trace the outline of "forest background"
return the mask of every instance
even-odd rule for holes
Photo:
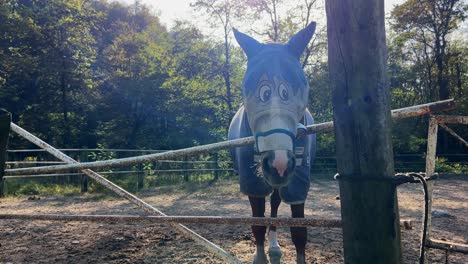
[[[193,0],[191,5],[195,13],[207,19],[204,26],[214,30],[216,36],[209,35],[190,18],[180,18],[168,29],[153,10],[138,0],[128,5],[113,1],[101,0],[0,0],[0,106],[12,113],[13,121],[52,145],[61,148],[176,149],[226,140],[230,120],[241,103],[240,92],[247,59],[232,38],[232,27],[236,27],[262,41],[287,41],[289,37],[312,21],[319,21],[316,33],[301,61],[311,88],[308,105],[317,123],[333,120],[327,61],[327,42],[324,0]],[[451,98],[456,98],[457,109],[449,114],[468,115],[468,46],[465,20],[468,6],[463,0],[409,0],[394,7],[387,18],[388,70],[393,109]],[[393,126],[394,154],[424,153],[427,134],[427,117],[419,117],[397,122]],[[440,135],[438,153],[463,155],[457,159],[466,163],[468,151],[461,143],[447,135]],[[333,156],[335,147],[333,134],[319,134],[317,153],[322,156]],[[10,149],[31,148],[31,143],[16,138],[10,141]],[[467,126],[454,126],[455,131],[466,138],[468,131]]]

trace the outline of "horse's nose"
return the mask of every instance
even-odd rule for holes
[[[276,150],[272,151],[268,151],[263,154],[262,161],[262,168],[265,176],[271,176],[271,182],[274,186],[275,183],[284,184],[289,173],[292,172],[295,166],[295,158],[291,151],[287,150]]]

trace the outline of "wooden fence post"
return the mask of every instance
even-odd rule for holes
[[[213,162],[214,168],[214,177],[213,181],[217,181],[219,178],[219,170],[218,157],[218,153],[214,153],[213,156],[214,154],[214,164]]]
[[[82,176],[81,174],[81,193],[87,193],[89,188],[89,179],[87,175],[83,174]],[[88,161],[88,157],[86,151],[81,151],[79,155],[79,162],[86,162]]]
[[[188,160],[188,156],[185,156],[184,159],[185,163],[184,161],[184,180],[185,182],[189,182],[189,170],[188,172],[189,167]]]
[[[144,172],[143,170],[144,168],[142,163],[141,163],[136,167],[138,168],[137,177],[137,191],[140,191],[144,186]]]
[[[428,131],[428,135],[426,157],[426,165],[425,169],[426,177],[429,177],[433,175],[435,171],[436,159],[437,138],[438,134],[438,123],[437,119],[432,115],[429,120]],[[422,243],[426,244],[427,240],[430,240],[431,236],[431,230],[432,214],[431,216],[432,208],[432,203],[433,195],[434,181],[427,181],[428,195],[429,200],[428,207],[428,214],[426,236],[426,241],[422,241]],[[424,254],[425,263],[429,263],[428,255],[429,251],[429,248],[426,248],[425,255]]]
[[[0,197],[4,197],[6,194],[6,183],[4,178],[3,178],[6,165],[7,155],[8,138],[9,138],[11,119],[11,114],[5,110],[0,108],[0,177],[1,181],[0,186]]]
[[[371,263],[376,264],[402,264],[401,243],[396,188],[390,181],[382,179],[394,176],[394,168],[391,129],[390,96],[387,77],[387,55],[385,35],[384,10],[384,0],[326,0],[328,42],[329,74],[333,97],[335,138],[338,171],[340,175],[340,196],[343,231],[344,263],[349,264]]]

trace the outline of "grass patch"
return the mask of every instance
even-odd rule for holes
[[[59,196],[72,196],[80,193],[80,186],[69,185],[47,184],[43,184],[37,183],[31,182],[33,183],[28,183],[20,185],[13,191],[8,194],[15,196],[27,196],[31,195],[52,196],[50,195]],[[6,188],[10,189],[9,186]]]
[[[153,189],[157,188],[159,192],[166,193],[177,191],[182,192],[191,193],[199,191],[206,192],[210,191],[214,192],[224,192],[225,185],[229,186],[229,182],[237,182],[237,177],[234,177],[230,174],[221,174],[219,179],[213,183],[214,175],[211,173],[190,173],[187,182],[182,174],[177,174],[159,173],[161,174],[144,175],[143,190],[148,189]],[[5,190],[7,196],[26,196],[30,195],[49,196],[66,196],[81,195],[81,187],[79,179],[69,179],[63,184],[57,184],[55,179],[51,178],[31,179],[23,178],[21,179],[10,179],[5,181],[6,185]],[[131,193],[137,193],[142,190],[138,190],[138,174],[106,174],[104,177]],[[107,197],[116,197],[116,195],[105,187],[89,179],[89,184],[88,193],[93,194],[102,194],[102,198]]]

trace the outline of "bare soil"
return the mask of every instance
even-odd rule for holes
[[[155,224],[151,225],[95,223],[91,222],[67,222],[0,220],[0,263],[224,263],[224,261],[209,253],[202,247],[172,230],[170,226]],[[212,185],[200,184],[156,188],[137,194],[147,202],[169,215],[191,215],[250,216],[250,209],[247,198],[239,193],[237,183],[233,181],[220,181]],[[28,200],[28,197],[0,199],[0,213],[13,213],[96,214],[145,214],[142,210],[121,198],[88,194],[79,196],[65,197],[43,197],[39,200]],[[433,237],[461,243],[468,243],[468,179],[460,178],[441,179],[436,183],[433,209],[446,211],[449,216],[434,216],[432,229]],[[402,230],[402,241],[404,263],[417,263],[420,241],[421,222],[423,209],[423,194],[419,185],[413,184],[399,187],[398,194],[401,218],[414,220],[414,230]],[[251,263],[255,247],[249,226],[190,225],[189,227],[245,262]],[[307,263],[343,263],[342,237],[341,229],[315,228],[308,228]],[[336,197],[339,193],[336,181],[323,178],[314,180],[306,204],[306,217],[329,218],[340,217],[340,204]],[[295,263],[295,253],[288,228],[279,228],[279,242],[283,249],[282,263]],[[446,253],[440,250],[430,250],[429,254],[432,263],[446,263]],[[448,263],[468,263],[468,256],[458,253],[449,253]],[[289,206],[281,204],[279,216],[290,216]]]

